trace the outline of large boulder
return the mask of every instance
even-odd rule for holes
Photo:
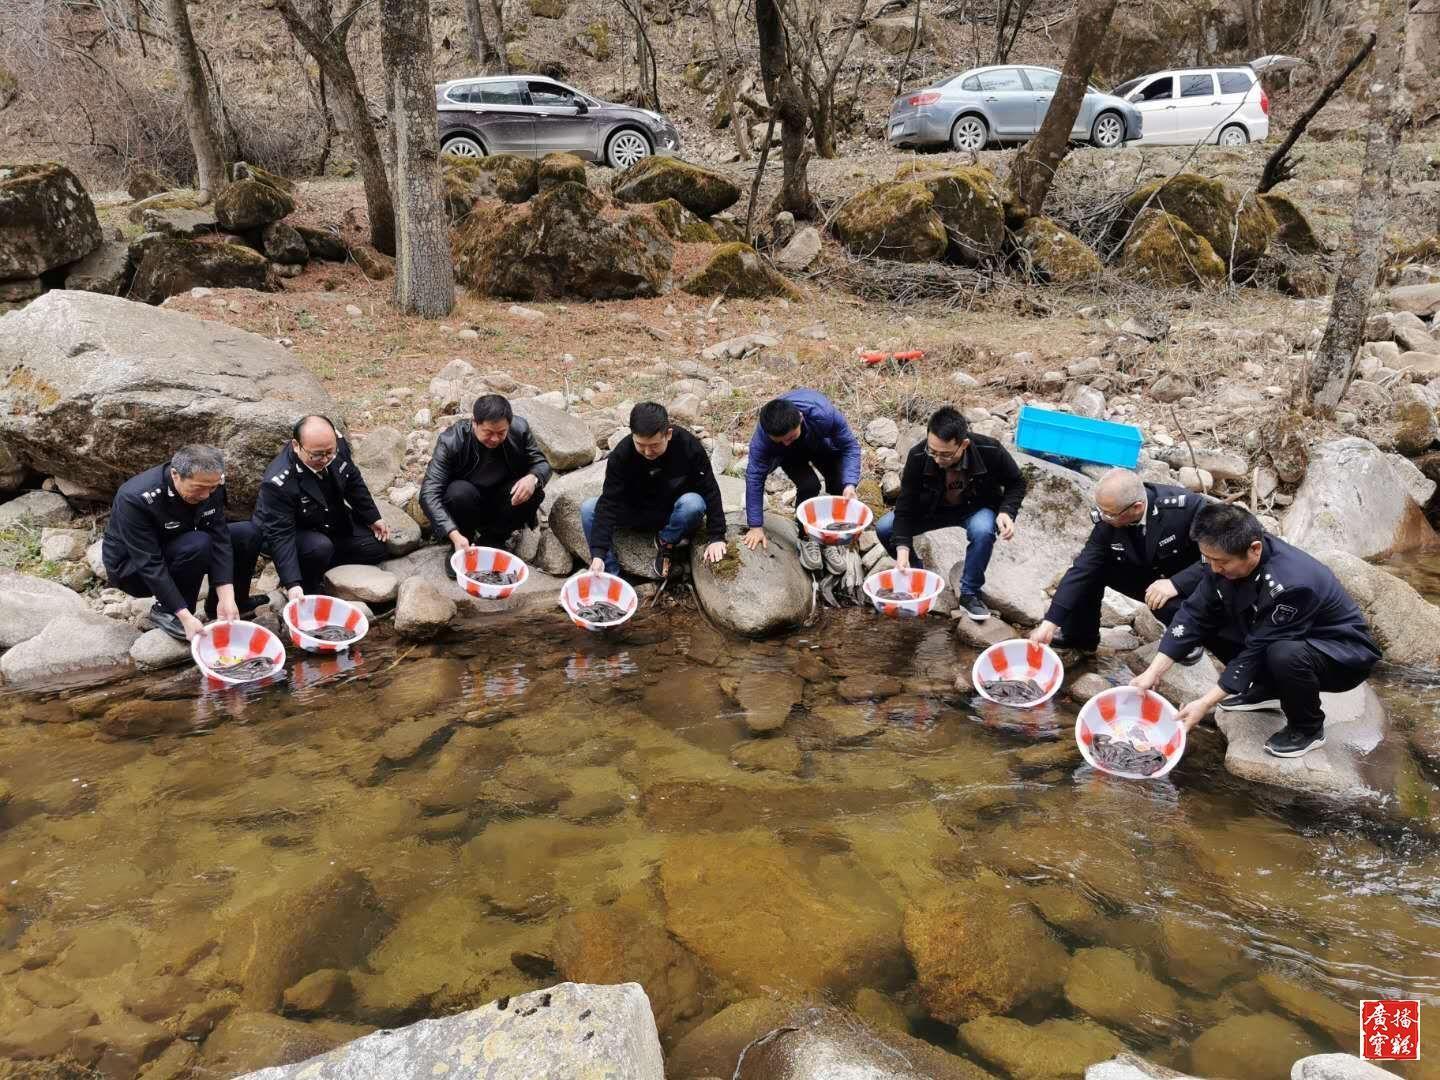
[[[1394,575],[1348,552],[1332,550],[1320,550],[1312,553],[1331,570],[1360,608],[1387,660],[1399,664],[1440,667],[1440,609],[1426,600],[1411,586]]]
[[[158,239],[146,244],[130,289],[130,297],[148,304],[158,304],[170,296],[186,292],[196,287],[266,290],[271,288],[269,259],[247,245],[174,239]]]
[[[59,583],[6,569],[0,569],[0,650],[9,649],[40,634],[51,621],[65,614],[77,614],[88,610],[85,601],[76,593]]]
[[[77,612],[52,618],[40,633],[11,648],[0,657],[0,672],[7,684],[35,686],[56,683],[73,683],[111,675],[130,666],[130,650],[141,633],[129,624],[86,612]]]
[[[478,198],[498,199],[509,204],[523,204],[538,193],[538,165],[534,159],[508,154],[495,154],[480,158],[464,158],[447,154],[441,157],[443,191],[452,216],[457,220],[469,211]]]
[[[740,189],[728,178],[711,170],[671,157],[652,156],[641,160],[613,178],[612,188],[615,198],[624,203],[653,203],[672,198],[701,218],[708,218],[734,205],[740,199]]]
[[[355,464],[360,468],[362,476],[372,493],[387,491],[400,478],[405,464],[405,439],[403,434],[395,428],[382,426],[372,430],[355,441],[352,452]]]
[[[978,1057],[1003,1069],[1006,1076],[1048,1078],[1089,1076],[1085,1071],[1088,1066],[1107,1059],[1121,1050],[1124,1045],[1111,1032],[1096,1024],[1068,1019],[1050,1019],[1033,1025],[1014,1019],[997,1016],[984,1016],[961,1025],[958,1031],[959,1041]]]
[[[1303,211],[1287,196],[1276,193],[1268,193],[1258,197],[1260,202],[1276,221],[1277,225],[1274,242],[1282,245],[1295,254],[1304,256],[1321,254],[1325,248]]]
[[[426,1019],[402,1028],[375,1032],[310,1060],[248,1074],[240,1080],[344,1080],[365,1077],[493,1076],[497,1080],[549,1077],[622,1077],[626,1080],[665,1080],[660,1041],[645,993],[637,983],[602,986],[566,983],[498,1000],[471,1011],[437,1019]]]
[[[457,276],[480,295],[531,301],[556,298],[619,299],[659,295],[668,285],[674,245],[651,215],[635,212],[608,217],[601,197],[577,183],[561,183],[523,206],[491,215],[470,215],[456,242]]]
[[[103,237],[92,201],[74,174],[65,166],[54,162],[20,165],[0,165],[0,281],[38,277],[52,269],[78,261],[99,246]]]
[[[586,165],[582,159],[573,153],[563,152],[554,152],[547,155],[539,161],[537,176],[539,190],[547,190],[562,183],[571,182],[587,185]]]
[[[302,265],[310,259],[309,247],[297,230],[283,221],[277,221],[265,226],[261,231],[261,237],[264,254],[275,263],[290,265]]]
[[[931,193],[934,211],[945,226],[949,242],[947,249],[948,257],[966,265],[980,266],[993,264],[998,258],[1005,238],[1005,221],[1002,195],[993,174],[986,169],[977,167],[955,167],[931,171],[914,162],[901,167],[899,178],[920,183]]]
[[[281,345],[226,325],[99,294],[57,290],[0,319],[0,438],[22,462],[40,472],[110,493],[127,478],[167,459],[176,447],[190,443],[217,444],[227,456],[228,494],[232,509],[245,514],[252,507],[259,480],[277,449],[289,439],[292,422],[308,412],[336,415],[337,407],[316,378]]]
[[[554,470],[564,472],[584,467],[595,461],[598,449],[589,428],[582,420],[560,409],[544,404],[534,398],[517,398],[511,402],[514,413],[527,421],[539,447]]]
[[[1440,312],[1440,283],[1430,283],[1401,286],[1390,289],[1381,300],[1393,310],[1413,313],[1422,318],[1431,318]]]
[[[1436,548],[1440,541],[1421,508],[1410,495],[1409,478],[1398,471],[1384,453],[1365,439],[1349,437],[1323,443],[1311,450],[1309,466],[1281,525],[1285,539],[1308,551],[1327,549],[1345,551],[1362,558]]]
[[[1119,235],[1147,208],[1167,213],[1183,222],[1197,235],[1206,241],[1215,255],[1238,276],[1254,268],[1279,228],[1279,224],[1268,207],[1249,192],[1242,198],[1221,181],[1190,173],[1179,174],[1143,185],[1126,200],[1114,226]]]
[[[917,48],[929,42],[931,38],[929,23],[922,17],[917,28],[915,19],[910,13],[870,19],[865,28],[867,37],[875,44],[888,53],[899,56],[905,55],[913,48]]]
[[[323,1021],[306,1023],[254,1010],[237,1010],[224,1017],[204,1041],[202,1058],[193,1071],[183,1071],[177,1074],[201,1077],[227,1077],[273,1066],[302,1061],[332,1049],[356,1037],[362,1029],[338,1023]]]
[[[1119,253],[1117,265],[1121,274],[1145,285],[1164,287],[1202,286],[1222,283],[1226,278],[1226,265],[1209,242],[1178,217],[1160,210],[1150,209],[1140,215]]]
[[[105,240],[90,253],[69,267],[64,282],[65,289],[120,295],[125,291],[132,267],[129,244],[120,240]]]
[[[692,548],[691,569],[695,592],[704,613],[721,629],[756,638],[799,626],[810,613],[812,601],[812,582],[800,563],[798,551],[799,537],[795,522],[767,512],[763,518],[769,545],[753,551],[738,541],[742,530],[737,516],[731,520],[727,532],[727,554],[721,562],[712,565],[703,561],[704,544]]]
[[[220,225],[228,231],[239,233],[261,228],[284,218],[294,210],[294,202],[290,195],[276,187],[257,179],[247,177],[228,184],[215,199],[215,213]]]
[[[730,298],[764,299],[775,297],[800,300],[800,293],[748,244],[736,242],[720,246],[705,265],[689,277],[682,286],[683,291],[698,296],[722,296]]]
[[[649,209],[666,233],[674,240],[686,243],[719,243],[721,238],[714,226],[698,217],[672,197],[649,205]]]
[[[1056,284],[1067,284],[1094,280],[1102,271],[1101,261],[1094,251],[1076,237],[1049,218],[1033,217],[1025,222],[1016,235],[1017,246],[1023,252],[1026,265],[1031,274],[1043,281]]]
[[[870,1080],[988,1080],[991,1074],[964,1059],[898,1030],[881,1030],[865,1023],[853,1013],[830,1008],[810,1008],[786,1017],[784,1025],[776,1025],[772,1035],[748,1050],[733,1073],[735,1080],[838,1080],[845,1077]]]
[[[831,223],[837,237],[851,253],[862,256],[886,258],[906,262],[926,262],[942,257],[950,243],[945,225],[933,208],[934,197],[924,185],[914,182],[886,182],[864,190],[846,202]]]

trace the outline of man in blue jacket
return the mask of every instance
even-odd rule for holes
[[[796,486],[796,505],[820,494],[822,476],[827,493],[853,497],[861,475],[861,446],[841,412],[826,396],[815,390],[800,388],[768,402],[760,410],[759,421],[751,439],[746,474],[746,513],[748,530],[741,539],[751,550],[767,545],[763,524],[765,482],[770,473],[778,466]],[[819,545],[811,541],[802,545],[801,555],[809,570],[821,569]]]
[[[1266,740],[1265,750],[1276,757],[1297,757],[1324,745],[1322,692],[1339,693],[1360,686],[1382,656],[1360,611],[1333,573],[1315,558],[1266,532],[1254,516],[1236,505],[1210,504],[1197,511],[1190,529],[1206,565],[1204,576],[1185,601],[1163,638],[1153,662],[1130,684],[1152,690],[1171,667],[1197,645],[1204,645],[1226,665],[1215,689],[1181,707],[1178,718],[1189,730],[1217,705],[1231,711],[1281,709],[1286,725]]]

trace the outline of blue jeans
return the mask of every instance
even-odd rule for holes
[[[706,511],[705,499],[698,493],[686,492],[677,499],[667,520],[659,524],[658,535],[663,542],[673,544],[690,535],[698,526]],[[590,498],[583,502],[580,509],[582,527],[588,544],[592,535],[599,498]],[[643,529],[656,528],[657,522],[653,519],[644,519],[629,511],[627,507],[621,506],[616,526]],[[613,547],[604,554],[606,572],[617,575],[621,572]]]
[[[958,514],[942,507],[935,519],[924,522],[923,532],[946,527],[963,527],[968,535],[960,587],[961,595],[978,597],[983,587],[986,569],[990,560],[997,535],[996,511],[983,507],[972,511]],[[892,542],[895,515],[893,511],[883,516],[876,525],[877,534],[888,553],[893,557],[896,549]],[[911,566],[922,567],[921,562],[912,551]],[[942,571],[949,568],[935,568]]]

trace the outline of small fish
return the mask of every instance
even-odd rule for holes
[[[578,617],[588,622],[599,624],[606,624],[618,621],[624,618],[626,614],[625,610],[618,606],[605,601],[596,601],[587,605],[578,607],[575,612]]]
[[[1139,750],[1128,740],[1116,739],[1104,734],[1097,734],[1091,747],[1091,752],[1096,761],[1109,768],[1124,772],[1148,776],[1160,771],[1166,763],[1165,755],[1157,749]]]
[[[326,642],[342,642],[351,640],[357,636],[355,632],[343,626],[335,625],[329,625],[305,632],[309,637]]]
[[[899,590],[885,589],[877,589],[876,596],[883,600],[906,602],[913,601],[918,598],[918,594]]]
[[[213,670],[229,678],[239,681],[251,681],[265,677],[271,674],[274,665],[272,660],[264,656],[242,658],[229,662],[220,662],[211,666]]]
[[[847,532],[852,531],[858,528],[857,523],[846,521],[831,521],[820,527],[826,531]]]
[[[511,572],[492,571],[480,571],[466,575],[473,580],[487,585],[502,586],[513,585],[518,579],[518,574]]]
[[[1023,680],[996,680],[984,682],[983,687],[987,695],[996,702],[1007,705],[1021,705],[1033,702],[1044,696],[1045,690],[1033,679]]]

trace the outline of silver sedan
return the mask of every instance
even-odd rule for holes
[[[927,88],[910,92],[894,100],[887,129],[890,145],[905,149],[948,146],[953,149],[977,151],[993,144],[1025,141],[1037,134],[1059,82],[1060,73],[1052,69],[1013,65],[971,69]],[[1091,87],[1085,94],[1070,139],[1108,149],[1142,137],[1142,115],[1135,105]]]

